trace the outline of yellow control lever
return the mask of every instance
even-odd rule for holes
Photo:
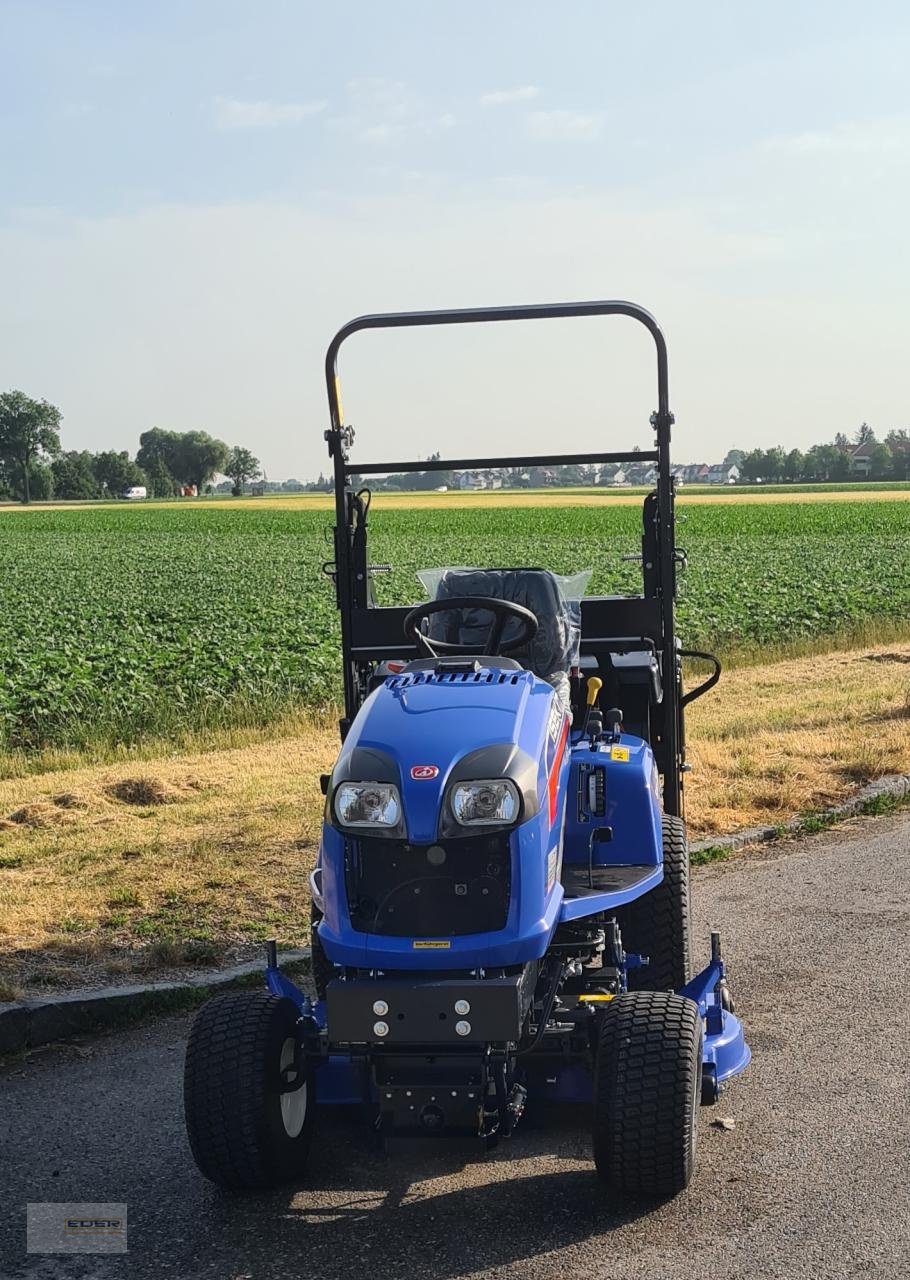
[[[599,677],[593,676],[587,680],[587,705],[592,708],[595,704],[603,684],[603,682]]]

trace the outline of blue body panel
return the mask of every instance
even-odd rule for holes
[[[611,841],[595,845],[593,866],[638,865],[660,865],[662,861],[662,836],[659,780],[651,748],[643,739],[623,733],[616,742],[599,742],[592,750],[587,740],[578,734],[572,750],[572,770],[569,780],[569,795],[574,798],[578,793],[580,774],[584,768],[604,770],[606,812],[602,818],[592,816],[585,804],[570,804],[566,819],[564,857],[566,864],[587,864],[592,831],[597,826],[609,827],[612,832]]]
[[[397,937],[360,932],[352,927],[345,891],[346,835],[330,823],[324,825],[319,859],[323,917],[319,936],[329,959],[339,965],[407,970],[460,969],[520,964],[545,955],[557,923],[615,909],[653,888],[662,878],[661,814],[656,769],[649,745],[631,734],[593,748],[579,733],[569,742],[568,720],[562,715],[552,686],[529,672],[497,669],[493,657],[488,668],[467,675],[418,672],[389,677],[364,703],[350,730],[338,761],[340,765],[357,747],[380,752],[395,761],[408,842],[429,845],[439,839],[440,821],[450,776],[464,756],[483,747],[508,743],[537,765],[537,811],[513,830],[510,837],[512,895],[504,929],[454,937]],[[562,864],[587,864],[595,826],[610,826],[613,839],[594,847],[592,866],[635,865],[654,869],[629,889],[566,899],[559,877]],[[581,771],[597,768],[605,773],[606,814],[592,818],[579,798]],[[411,770],[429,765],[439,770],[434,778],[414,780]]]
[[[363,933],[352,928],[345,892],[345,834],[328,822],[324,824],[319,859],[324,918],[320,926],[320,939],[330,960],[339,965],[407,970],[467,969],[524,963],[544,956],[558,920],[563,891],[558,878],[569,764],[568,721],[558,711],[552,686],[528,672],[500,671],[491,665],[478,679],[440,678],[424,672],[390,677],[365,702],[349,731],[339,762],[357,747],[378,750],[395,761],[409,843],[431,845],[438,839],[441,814],[451,772],[464,756],[484,746],[513,745],[536,765],[538,810],[510,834],[512,891],[506,925],[502,930],[452,937],[396,937]],[[411,769],[429,765],[439,770],[434,778],[414,780]],[[434,950],[414,945],[429,942],[443,944]]]
[[[573,743],[566,809],[563,860],[567,866],[632,866],[652,869],[629,889],[563,899],[560,921],[574,920],[622,906],[655,887],[663,877],[662,825],[659,780],[651,748],[643,739],[624,733],[615,741],[597,743],[593,749],[582,734],[575,734]],[[586,780],[594,770],[602,770],[604,778],[605,814],[599,817],[592,813],[588,802]],[[611,836],[608,842],[593,841],[597,828],[608,828]]]

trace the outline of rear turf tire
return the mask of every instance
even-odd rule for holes
[[[312,984],[318,1000],[325,1000],[327,984],[336,976],[336,968],[327,957],[318,934],[318,927],[324,917],[315,904],[311,903],[310,923],[311,927],[311,970]]]
[[[593,1152],[598,1175],[616,1192],[631,1196],[669,1198],[687,1187],[693,1171],[701,1090],[702,1022],[695,1003],[670,992],[634,992],[619,996],[608,1006],[601,1023],[594,1091]]]
[[[184,1105],[187,1134],[194,1159],[202,1175],[226,1189],[242,1190],[266,1187],[301,1176],[311,1140],[315,1106],[314,1074],[302,1071],[300,1087],[292,1092],[280,1092],[280,1072],[293,1063],[299,1013],[292,1001],[263,992],[238,992],[215,997],[201,1008],[191,1029],[185,1061]]]
[[[689,885],[689,865],[686,829],[682,819],[664,815],[663,820],[663,843],[664,877],[659,886],[616,912],[624,949],[629,952],[648,955],[649,965],[629,972],[629,989],[654,991],[677,990],[686,985],[691,976]]]

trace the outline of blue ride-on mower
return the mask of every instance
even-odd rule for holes
[[[340,755],[323,784],[324,818],[312,888],[312,984],[306,993],[279,967],[275,943],[268,943],[264,990],[219,995],[200,1010],[190,1036],[185,1067],[185,1111],[191,1149],[201,1173],[227,1189],[255,1188],[302,1175],[315,1124],[332,1106],[358,1104],[382,1140],[472,1138],[488,1146],[514,1129],[528,1100],[588,1103],[595,1171],[615,1193],[666,1198],[687,1186],[693,1170],[699,1105],[714,1103],[724,1082],[745,1068],[750,1056],[731,996],[716,932],[706,968],[691,973],[688,855],[683,803],[685,706],[718,681],[717,659],[684,649],[674,629],[675,579],[684,554],[676,548],[666,346],[653,316],[633,303],[605,302],[375,315],[354,319],[333,338],[326,359],[335,501],[334,560],[325,566],[334,581],[340,617],[344,694]],[[652,450],[592,454],[351,463],[354,429],[343,422],[337,371],[339,347],[361,329],[618,315],[646,327],[656,344],[658,395]],[[655,487],[643,500],[640,595],[588,597],[545,568],[447,568],[422,577],[432,598],[414,608],[377,606],[368,549],[369,491],[355,475],[634,463],[653,466]],[[682,671],[687,656],[715,663],[711,676],[684,693]]]

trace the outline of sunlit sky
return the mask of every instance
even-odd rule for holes
[[[669,341],[677,459],[716,461],[731,446],[807,445],[868,421],[881,433],[910,422],[906,385],[910,123],[907,88],[910,9],[896,2],[758,5],[441,0],[419,3],[156,0],[156,4],[0,0],[0,174],[0,390],[14,386],[61,407],[66,448],[134,448],[147,427],[200,428],[254,450],[271,478],[310,478],[325,467],[323,353],[334,330],[353,315],[370,311],[614,297],[642,301],[661,321]],[[346,414],[359,430],[355,459],[647,446],[655,391],[650,339],[627,320],[609,319],[355,336],[341,354]]]

